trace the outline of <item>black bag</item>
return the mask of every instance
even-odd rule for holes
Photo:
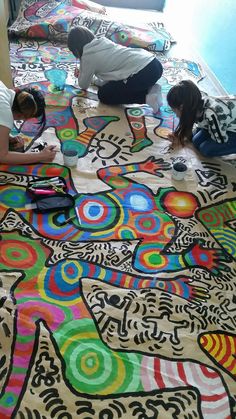
[[[55,177],[42,177],[35,180],[29,181],[27,188],[27,192],[30,196],[32,200],[32,204],[27,206],[32,209],[33,209],[37,212],[42,212],[59,211],[72,208],[75,203],[74,197],[67,193],[67,187],[64,178],[57,176]]]
[[[72,208],[74,206],[75,202],[74,198],[70,194],[64,193],[56,193],[55,195],[47,196],[43,196],[43,195],[35,197],[32,201],[33,209],[37,212],[44,212],[42,213],[53,211],[61,211]]]

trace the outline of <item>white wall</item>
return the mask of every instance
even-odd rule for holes
[[[179,36],[195,48],[199,54],[216,76],[224,88],[231,94],[236,94],[236,0],[166,0],[165,13],[172,16],[173,31]]]

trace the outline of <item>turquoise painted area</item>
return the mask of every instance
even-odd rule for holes
[[[206,63],[228,93],[232,94],[236,94],[236,79],[235,75],[236,59],[236,32],[235,28],[236,18],[236,0],[166,0],[166,5],[164,11],[170,16],[173,27],[179,33],[181,32],[182,38],[188,39],[189,43],[195,47],[198,53]]]

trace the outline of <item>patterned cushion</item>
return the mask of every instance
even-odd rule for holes
[[[106,14],[106,8],[103,6],[93,2],[89,0],[69,0],[70,4],[75,7],[80,7],[78,8],[84,9],[97,13],[104,14],[102,15]]]
[[[48,2],[48,0],[40,0],[36,1],[30,0],[23,0],[21,6],[20,12],[17,19],[9,29],[9,33],[18,36],[29,38],[41,38],[66,44],[68,33],[71,27],[78,26],[85,26],[92,30],[97,37],[105,36],[113,41],[122,45],[134,47],[141,47],[154,52],[159,51],[163,51],[169,49],[173,41],[171,36],[166,30],[163,24],[158,22],[139,27],[124,25],[121,23],[115,22],[100,13],[91,12],[90,10],[86,10],[79,7],[80,0],[68,0],[60,1],[56,0]],[[77,7],[70,5],[72,1],[77,2]]]

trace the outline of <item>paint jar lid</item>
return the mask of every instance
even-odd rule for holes
[[[173,165],[173,169],[179,172],[183,172],[187,170],[187,165],[183,163],[179,162],[178,162]]]

